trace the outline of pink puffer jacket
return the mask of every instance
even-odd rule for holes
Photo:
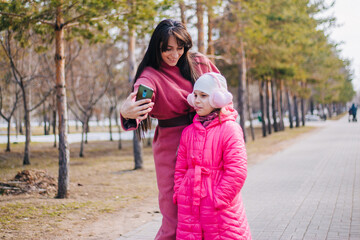
[[[240,192],[247,175],[247,159],[242,130],[240,126],[235,121],[237,113],[232,107],[228,107],[225,114],[221,113],[221,124],[218,118],[214,119],[206,128],[197,120],[198,114],[194,118],[194,123],[183,130],[179,147],[175,173],[174,202],[178,204],[178,218],[177,239],[203,239],[207,240],[220,239],[251,239],[251,235],[244,208]]]

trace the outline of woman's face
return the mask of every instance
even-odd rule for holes
[[[200,116],[205,116],[212,112],[214,109],[210,104],[209,99],[209,95],[201,91],[197,90],[194,91],[195,103],[194,101],[196,113]]]
[[[179,46],[175,37],[171,35],[168,40],[168,44],[167,49],[163,52],[161,52],[161,56],[163,61],[167,64],[171,66],[176,66],[177,63],[180,58],[183,54],[184,52],[184,48],[183,46]]]

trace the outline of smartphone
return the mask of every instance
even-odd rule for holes
[[[136,101],[143,99],[149,98],[150,99],[151,99],[154,91],[153,89],[147,86],[140,84],[138,90],[136,97]]]

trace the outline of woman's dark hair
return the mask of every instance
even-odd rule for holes
[[[197,79],[198,75],[194,68],[194,64],[195,64],[193,60],[194,54],[191,54],[189,51],[192,46],[192,41],[191,37],[186,28],[181,22],[175,20],[169,19],[165,19],[159,23],[152,34],[148,47],[144,56],[137,70],[134,80],[132,84],[132,90],[134,89],[134,85],[137,80],[143,72],[145,68],[149,66],[157,70],[159,70],[162,60],[161,53],[167,50],[168,45],[168,41],[170,36],[174,36],[177,40],[177,44],[184,47],[184,53],[180,58],[177,63],[177,67],[179,67],[180,72],[184,78],[194,84],[195,80]],[[143,120],[137,130],[139,137],[141,132],[145,132],[151,128],[151,124],[150,117],[146,118],[148,119]]]

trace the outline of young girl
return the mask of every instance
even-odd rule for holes
[[[188,97],[188,103],[194,107],[197,114],[194,118],[193,123],[183,130],[180,142],[175,170],[174,203],[178,203],[178,218],[177,239],[203,239],[207,240],[220,239],[251,239],[251,236],[240,192],[247,175],[247,156],[241,127],[236,122],[237,113],[232,106],[232,95],[227,90],[226,80],[222,75],[215,73],[205,73],[196,81],[192,92]]]

